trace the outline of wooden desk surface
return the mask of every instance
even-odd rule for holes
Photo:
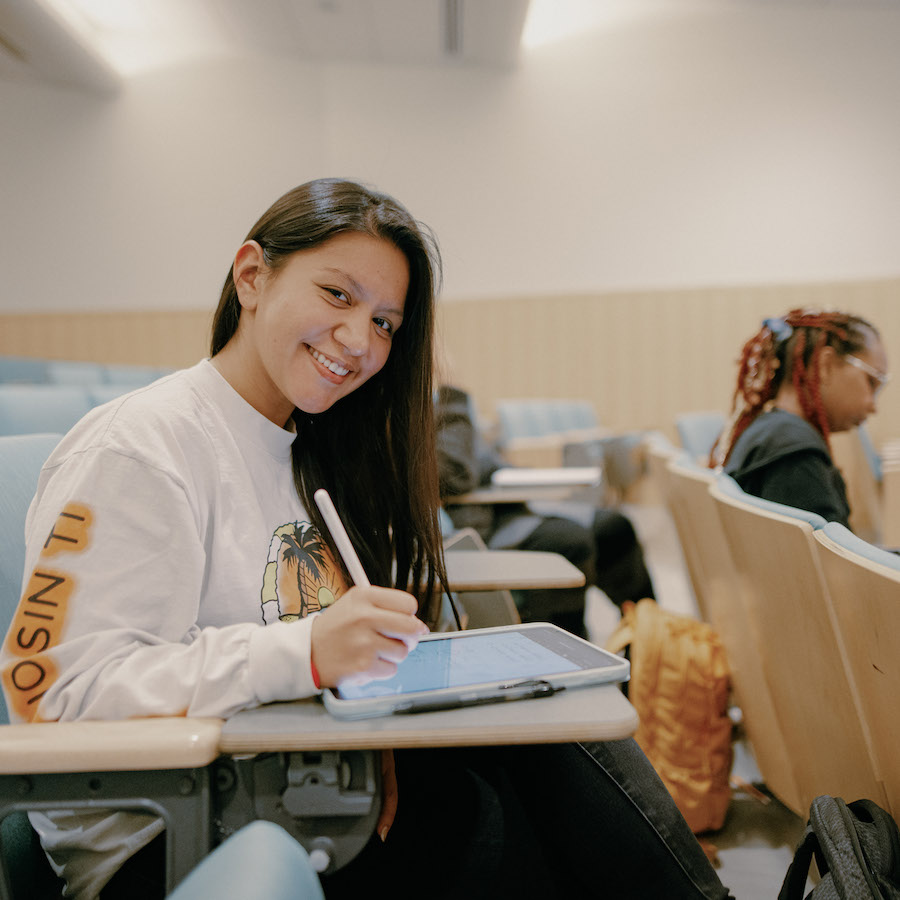
[[[497,550],[449,550],[445,556],[450,591],[454,592],[529,589],[571,588],[582,586],[585,582],[584,573],[559,554],[535,551]]]
[[[128,720],[19,724],[0,726],[0,774],[27,774],[117,771],[190,768],[206,766],[217,757],[222,721],[217,719],[170,717]]]
[[[572,689],[544,698],[409,715],[388,716],[355,721],[335,719],[317,699],[275,704],[240,712],[224,723],[220,742],[221,751],[231,753],[309,750],[364,749],[547,743],[587,740],[614,740],[631,736],[637,727],[638,715],[617,685],[610,684]]]
[[[193,768],[208,765],[220,754],[279,751],[492,745],[618,739],[633,735],[639,721],[634,709],[615,684],[570,689],[551,697],[421,714],[346,721],[333,718],[319,701],[313,699],[273,704],[238,713],[229,720],[172,718],[10,725],[0,726],[0,775]]]

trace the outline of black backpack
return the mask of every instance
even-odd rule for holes
[[[862,799],[847,804],[840,798],[825,795],[815,799],[811,805],[809,822],[783,883],[778,900],[802,900],[813,854],[821,877],[820,883],[806,896],[811,900],[900,900],[900,830],[891,816],[873,801]]]

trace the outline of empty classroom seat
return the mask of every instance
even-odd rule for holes
[[[597,428],[598,422],[593,404],[589,400],[570,399],[504,399],[497,401],[496,408],[499,431],[499,443],[503,445],[514,439],[542,437],[559,433]]]
[[[42,358],[35,358],[0,355],[0,383],[18,383],[29,384],[44,383],[48,380],[47,361]]]
[[[861,706],[873,747],[877,774],[884,784],[889,810],[895,818],[900,818],[900,719],[897,714],[897,699],[900,694],[900,556],[867,543],[838,523],[830,523],[815,533],[819,560],[829,588],[838,628],[844,641],[849,666],[855,679]]]
[[[92,405],[85,386],[49,384],[27,385],[21,384],[0,384],[0,435],[28,434],[45,432],[62,433],[67,431],[90,410]]]
[[[47,365],[48,382],[52,384],[73,385],[93,385],[102,383],[104,379],[104,373],[103,366],[98,363],[88,361],[66,360],[48,360]]]
[[[714,445],[726,424],[727,418],[721,411],[697,411],[682,413],[676,417],[675,424],[682,447],[696,460],[707,461]]]
[[[104,383],[126,386],[130,389],[147,385],[167,374],[171,374],[172,369],[155,366],[120,364],[118,365],[106,365],[102,367]]]
[[[113,384],[105,384],[92,385],[87,387],[87,394],[89,401],[92,406],[97,406],[119,397],[136,389],[134,385],[117,383]]]

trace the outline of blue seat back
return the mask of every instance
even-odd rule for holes
[[[695,458],[707,459],[716,441],[726,424],[726,415],[719,411],[684,412],[676,417],[676,428],[683,448]]]
[[[91,409],[87,386],[49,384],[39,385],[0,384],[0,435],[47,433],[65,433]]]
[[[104,383],[87,387],[87,393],[89,401],[92,406],[97,406],[117,398],[137,388],[133,385],[120,383]]]
[[[117,365],[103,365],[103,381],[108,384],[121,385],[129,390],[147,385],[174,370],[156,366],[132,365],[125,364]]]
[[[838,545],[851,552],[869,561],[900,571],[900,554],[894,553],[876,545],[869,543],[856,535],[842,524],[835,522],[829,522],[824,526],[823,533]]]
[[[763,499],[745,492],[734,479],[724,473],[717,476],[717,483],[722,493],[727,496],[764,510],[777,514],[805,521],[815,530],[824,528],[827,523],[821,515],[809,511]]]
[[[51,384],[68,385],[91,385],[103,383],[104,378],[103,366],[96,362],[72,360],[50,360],[47,362],[48,380]]]
[[[47,360],[40,358],[35,358],[0,355],[0,383],[20,383],[27,384],[46,383],[48,379],[47,366]]]
[[[598,422],[593,404],[587,400],[545,399],[498,400],[496,406],[501,443],[520,438],[533,438],[569,431],[597,428]]]
[[[41,467],[62,436],[58,434],[33,434],[16,436],[0,436],[0,545],[3,549],[0,555],[0,635],[5,635],[19,602],[23,577],[25,553],[24,526],[27,511],[35,492]],[[0,693],[0,723],[9,722],[5,701]]]

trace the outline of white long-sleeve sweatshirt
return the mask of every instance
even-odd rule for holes
[[[348,588],[326,547],[310,524],[294,487],[291,463],[292,434],[272,423],[244,401],[206,360],[92,411],[66,435],[45,464],[26,522],[26,563],[22,599],[0,654],[0,671],[12,721],[100,719],[171,715],[226,717],[239,710],[272,701],[306,697],[316,692],[311,672],[309,615],[332,602]],[[91,898],[125,859],[161,831],[162,821],[134,813],[102,814],[33,814],[33,820],[72,897]]]

